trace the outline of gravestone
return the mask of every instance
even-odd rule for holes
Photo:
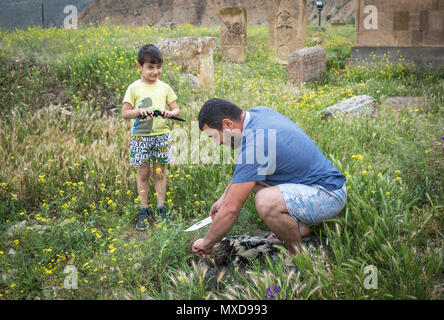
[[[323,73],[326,72],[326,51],[322,47],[316,46],[308,48],[301,49],[296,51],[291,54],[288,60],[288,64],[287,68],[288,72],[288,78],[290,82],[294,85],[299,85],[304,82],[314,79],[318,79],[322,77]]]
[[[247,25],[247,14],[245,8],[220,8],[220,15],[223,23],[221,26],[221,35],[222,57],[224,61],[231,61],[237,63],[244,63],[246,60],[246,47]]]
[[[352,56],[354,63],[360,62],[372,55],[378,61],[386,57],[394,61],[405,61],[421,67],[444,67],[444,0],[406,0],[398,1],[376,0],[356,0],[356,22],[355,45],[352,49]]]
[[[163,39],[156,43],[156,45],[161,51],[164,57],[164,60],[170,62],[175,65],[179,65],[184,73],[190,73],[196,76],[199,80],[199,86],[203,86],[205,88],[211,88],[214,84],[214,74],[213,53],[216,46],[216,39],[213,37],[186,37],[182,38]]]
[[[320,112],[323,118],[326,119],[330,117],[342,117],[347,115],[350,116],[374,116],[376,113],[376,108],[377,104],[376,100],[369,96],[365,95],[361,95],[347,99],[339,103],[324,109]]]
[[[415,110],[419,111],[423,111],[425,104],[425,97],[390,97],[383,102],[383,105],[387,107],[388,109],[398,111],[406,110],[415,111]]]
[[[306,12],[306,6],[307,0],[273,0],[269,2],[269,27],[270,45],[274,52],[274,60],[285,65],[288,61],[289,55],[296,50],[304,47],[307,21]]]

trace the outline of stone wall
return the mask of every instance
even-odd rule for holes
[[[386,57],[392,61],[403,61],[414,64],[421,68],[444,68],[444,0],[401,0],[397,1],[377,0],[356,0],[356,26],[355,45],[352,49],[350,63],[365,63],[369,56],[374,56],[372,63]]]
[[[105,17],[109,17],[109,23],[128,25],[153,25],[160,26],[163,22],[171,21],[177,24],[187,23],[207,26],[214,25],[218,25],[222,23],[219,13],[220,8],[227,7],[244,7],[247,11],[248,22],[252,24],[268,24],[269,5],[273,0],[95,0],[79,14],[80,21],[84,23],[104,21]],[[326,0],[324,9],[322,15],[324,24],[328,16],[330,22],[335,20],[346,21],[352,18],[354,10],[352,3],[355,0]],[[317,23],[317,11],[316,7],[311,0],[308,0],[306,14],[308,21]]]
[[[357,0],[356,23],[356,35],[355,46],[396,46],[400,47],[419,46],[444,46],[444,0],[401,0],[397,1],[377,0]]]

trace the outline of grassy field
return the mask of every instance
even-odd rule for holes
[[[442,143],[444,102],[444,72],[426,73],[405,65],[384,62],[371,68],[361,67],[349,68],[344,65],[353,44],[354,30],[353,26],[327,27],[326,32],[308,29],[306,46],[314,45],[313,38],[320,38],[327,53],[328,71],[322,80],[296,88],[289,85],[285,68],[271,61],[268,45],[268,28],[263,26],[248,26],[248,62],[240,65],[222,62],[218,27],[200,28],[186,25],[170,30],[102,25],[71,30],[34,28],[0,33],[0,149],[0,299],[265,299],[266,289],[277,285],[285,299],[443,299],[443,275],[444,172]],[[127,164],[130,122],[118,117],[101,117],[108,110],[121,107],[121,101],[128,85],[140,77],[135,66],[137,46],[167,37],[215,36],[218,44],[214,56],[216,85],[213,90],[193,89],[192,84],[180,75],[179,68],[165,61],[162,79],[171,85],[177,94],[182,117],[194,121],[203,102],[212,97],[226,98],[246,109],[259,105],[269,105],[297,123],[340,170],[347,175],[348,200],[342,214],[313,228],[314,232],[329,241],[329,255],[314,249],[292,259],[300,272],[286,271],[282,258],[262,264],[255,262],[245,270],[235,271],[233,277],[208,278],[191,251],[191,243],[206,232],[206,228],[194,233],[183,233],[188,226],[204,217],[230,180],[234,165],[168,165],[167,207],[172,216],[165,224],[159,223],[149,232],[137,232],[134,225],[139,211],[134,169]],[[366,118],[321,120],[319,111],[344,99],[362,94],[371,95],[380,105],[377,118]],[[253,197],[249,197],[231,234],[248,234],[267,229],[255,211]],[[425,96],[425,108],[396,112],[382,107],[382,102],[389,96]],[[377,288],[365,289],[368,265],[377,267]],[[67,265],[77,269],[78,289],[63,287],[70,274]],[[154,189],[151,185],[150,200],[155,201]]]

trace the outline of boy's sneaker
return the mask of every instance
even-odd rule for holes
[[[158,217],[159,216],[160,216],[162,220],[166,220],[166,211],[165,207],[157,207],[156,213]]]
[[[149,225],[153,224],[153,218],[152,213],[150,208],[141,208],[140,210],[138,219],[136,225],[136,229],[140,231],[146,230],[149,226]]]

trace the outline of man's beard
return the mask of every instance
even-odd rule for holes
[[[228,145],[233,149],[240,147],[242,139],[242,136],[240,130],[236,130],[230,131],[224,130],[223,133],[224,144]]]

